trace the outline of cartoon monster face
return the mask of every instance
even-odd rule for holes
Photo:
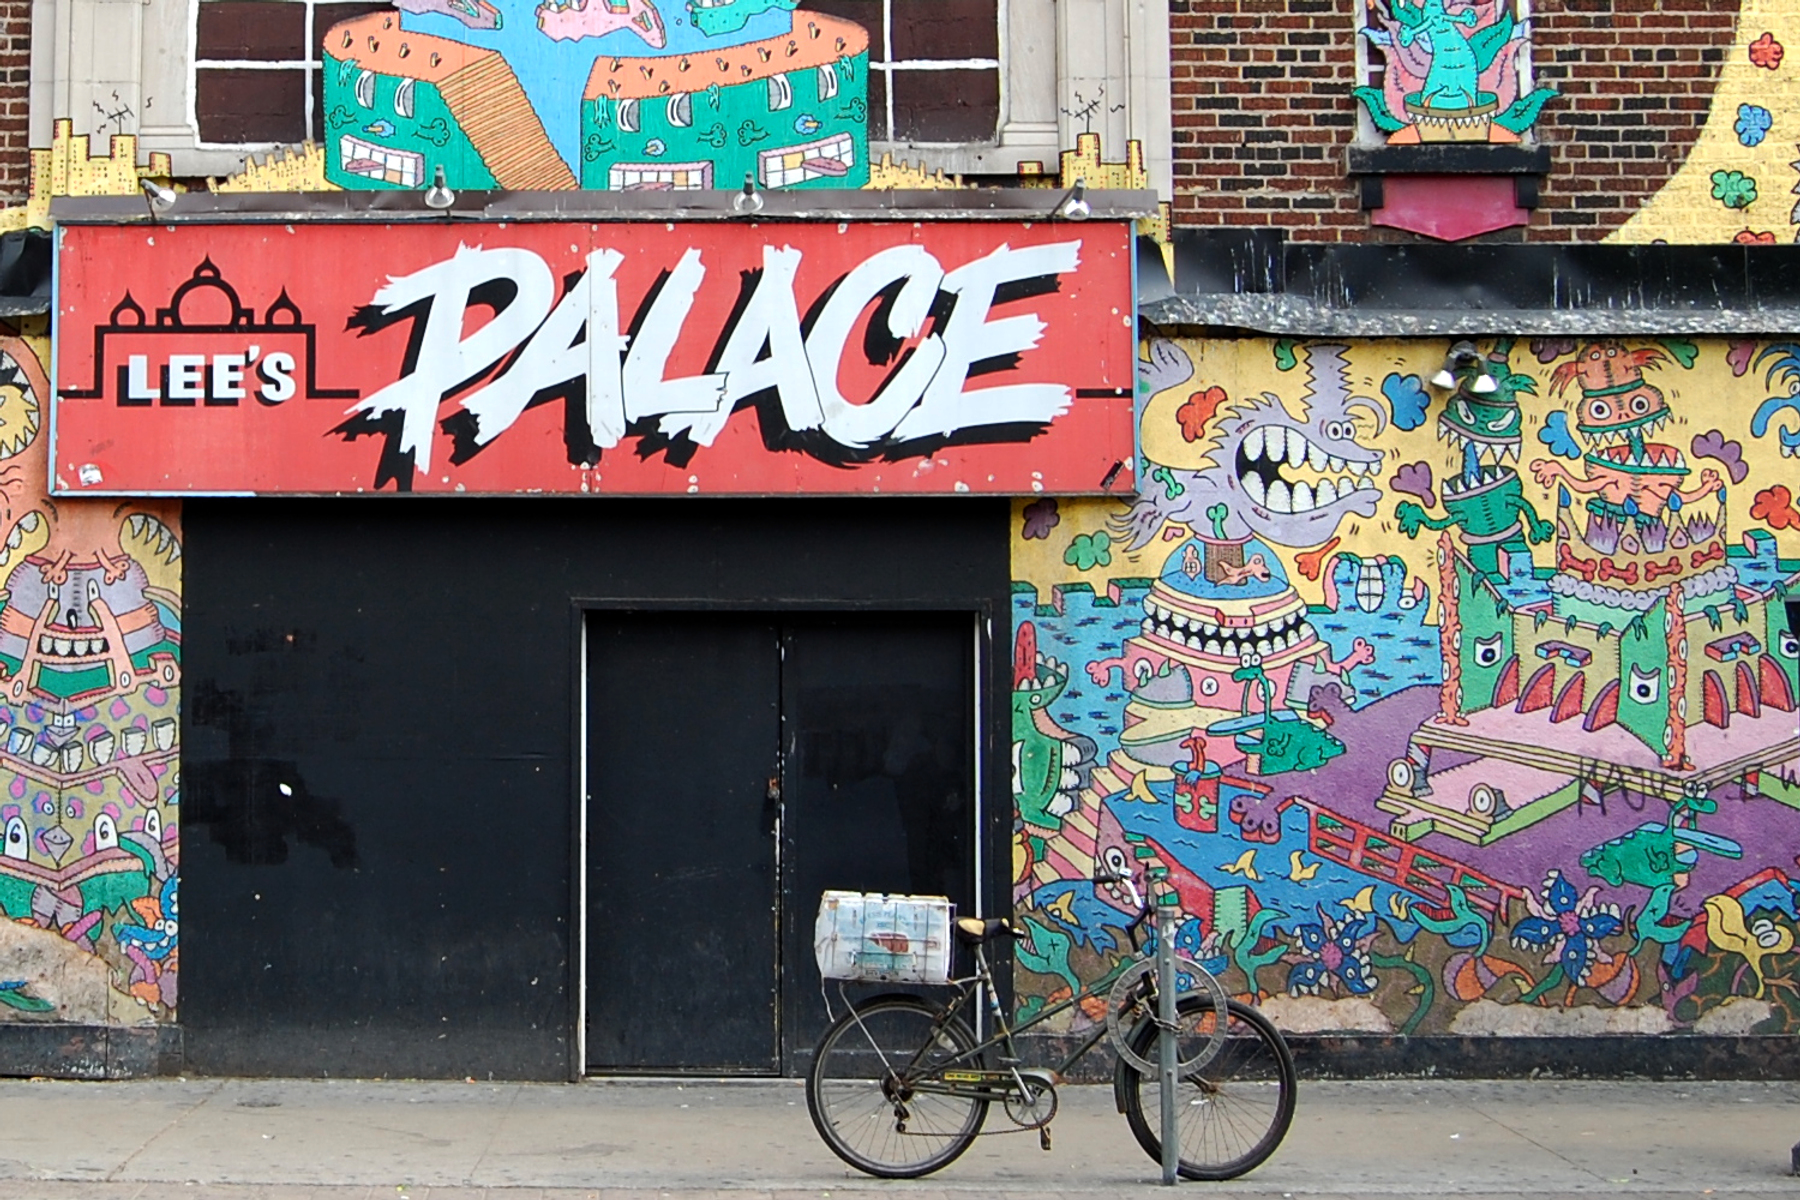
[[[1583,396],[1576,426],[1584,435],[1602,443],[1636,435],[1641,438],[1652,434],[1670,419],[1670,409],[1661,390],[1640,380],[1626,386],[1626,390],[1613,394],[1592,394]]]
[[[1669,420],[1669,409],[1662,391],[1644,381],[1643,372],[1667,361],[1667,356],[1655,348],[1627,349],[1620,341],[1606,339],[1586,344],[1573,361],[1561,364],[1551,375],[1552,394],[1561,396],[1571,384],[1579,384],[1581,400],[1576,413],[1578,429],[1596,445],[1632,440],[1641,442]]]
[[[12,354],[0,349],[0,461],[9,458],[23,450],[34,441],[41,424],[41,397],[26,371]]]
[[[85,813],[82,799],[74,795],[62,800],[47,790],[35,786],[24,788],[17,802],[8,797],[8,803],[0,807],[0,819],[4,826],[4,841],[0,848],[6,858],[52,868],[62,864],[81,839],[80,834],[85,831]]]
[[[1459,385],[1458,390],[1450,397],[1439,419],[1439,432],[1463,445],[1475,447],[1483,460],[1491,458],[1498,462],[1501,450],[1509,450],[1516,457],[1521,436],[1521,414],[1516,398],[1507,393],[1476,394]]]
[[[141,564],[124,556],[74,561],[66,552],[63,556],[31,555],[7,576],[9,595],[0,617],[0,654],[18,661],[5,697],[18,704],[29,697],[55,704],[84,704],[134,687],[138,673],[131,659],[163,641],[167,635],[155,606],[146,596],[147,576]]]

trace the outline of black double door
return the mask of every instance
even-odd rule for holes
[[[587,1066],[593,1071],[800,1073],[827,1021],[812,949],[813,919],[825,888],[948,895],[966,912],[973,897],[975,805],[974,621],[968,614],[745,614],[594,611],[587,623],[585,1009]]]

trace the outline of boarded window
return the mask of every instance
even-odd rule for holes
[[[201,144],[219,145],[293,143],[322,137],[320,36],[334,23],[369,12],[392,11],[391,5],[377,2],[320,3],[315,0],[200,0],[195,17],[195,106]]]
[[[963,143],[995,140],[998,131],[1001,60],[997,0],[803,0],[804,6],[855,21],[870,32],[869,135],[872,140],[924,143]]]

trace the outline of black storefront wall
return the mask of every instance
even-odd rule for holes
[[[568,1079],[582,1071],[578,1054],[581,629],[589,608],[784,613],[846,611],[963,612],[979,618],[986,908],[1003,910],[1010,810],[1005,798],[1006,672],[992,670],[994,639],[1007,637],[1008,503],[1003,500],[456,500],[194,500],[185,505],[185,630],[182,1064],[193,1073]],[[704,888],[671,921],[704,921]],[[644,847],[644,853],[680,856],[679,843]]]

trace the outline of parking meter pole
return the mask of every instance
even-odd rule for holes
[[[1178,1052],[1175,1032],[1178,1013],[1176,989],[1175,942],[1178,911],[1176,895],[1171,891],[1158,899],[1157,992],[1161,1030],[1158,1040],[1161,1107],[1161,1138],[1163,1185],[1173,1185],[1177,1182],[1179,1159],[1178,1112],[1176,1090]]]

